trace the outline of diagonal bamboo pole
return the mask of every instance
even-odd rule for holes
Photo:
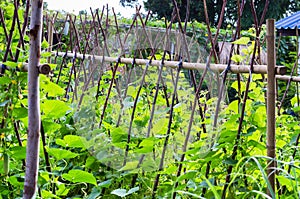
[[[40,121],[39,81],[39,70],[38,68],[40,60],[41,50],[41,38],[42,22],[43,0],[31,0],[31,11],[30,32],[29,30],[30,38],[30,51],[29,56],[28,79],[28,133],[26,153],[26,166],[25,177],[24,192],[23,199],[28,199],[35,198],[37,187],[38,168],[39,162],[39,155]]]
[[[276,61],[275,63],[276,58],[275,47],[275,19],[268,19],[267,22],[267,64],[268,68],[267,79],[267,155],[270,159],[268,165],[267,171],[269,184],[267,189],[267,193],[270,197],[275,198],[275,182],[276,164],[275,160],[276,156],[276,152],[275,127],[276,123],[275,112],[275,103],[276,98],[275,91],[275,69]]]

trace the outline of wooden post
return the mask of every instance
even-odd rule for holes
[[[39,151],[40,129],[40,119],[39,84],[39,66],[41,51],[41,38],[42,22],[43,0],[31,0],[31,12],[30,29],[29,33],[30,37],[30,51],[29,55],[28,78],[28,134],[27,138],[26,161],[25,181],[24,188],[24,192],[23,199],[28,199],[35,198],[37,187],[37,183],[39,159]]]
[[[275,98],[276,100],[275,91],[275,67],[276,63],[275,42],[275,19],[268,19],[267,22],[267,156],[272,160],[269,160],[267,169],[268,179],[271,185],[267,189],[267,194],[274,199],[275,195],[275,184],[276,164],[275,160],[276,156],[276,151],[275,126],[276,122],[275,113]]]

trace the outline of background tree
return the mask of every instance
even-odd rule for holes
[[[133,6],[133,3],[135,3],[139,0],[120,0],[120,4],[123,6]]]
[[[300,2],[297,0],[272,0],[269,4],[268,10],[265,18],[273,18],[277,20],[283,17],[287,13],[294,12],[300,9]],[[172,1],[168,0],[148,0],[144,1],[145,9],[150,10],[159,18],[165,17],[170,20],[171,15],[174,7]],[[203,0],[190,0],[190,20],[196,20],[200,22],[204,22],[205,21],[203,4]],[[218,19],[222,6],[223,0],[215,0],[213,1],[207,1],[207,7],[210,21],[213,26],[217,26]],[[237,0],[227,0],[227,7],[225,15],[223,24],[223,28],[227,26],[228,24],[232,25],[237,19]],[[246,1],[245,7],[242,18],[242,29],[246,29],[252,26],[253,22],[253,18],[251,12],[250,6],[250,2]],[[187,0],[177,0],[178,6],[180,10],[181,20],[185,19],[186,12],[186,8]],[[258,16],[260,17],[263,11],[266,0],[256,0],[254,2]],[[128,5],[132,5],[138,0],[120,0],[120,3],[124,6]]]

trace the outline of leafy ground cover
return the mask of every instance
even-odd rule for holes
[[[269,198],[266,194],[269,184],[266,172],[268,158],[266,154],[266,83],[262,75],[252,74],[249,88],[246,87],[249,74],[231,75],[225,81],[229,93],[219,94],[222,76],[209,71],[205,78],[201,92],[197,92],[193,86],[191,72],[179,67],[174,69],[160,66],[115,63],[107,64],[90,59],[83,60],[57,56],[45,51],[50,46],[45,40],[42,45],[43,50],[41,62],[47,63],[50,56],[54,62],[50,65],[54,73],[48,76],[40,75],[40,94],[42,119],[39,175],[37,197],[42,198],[211,198]],[[0,107],[2,112],[1,119],[0,177],[1,181],[0,188],[1,198],[21,198],[23,188],[27,133],[27,74],[16,70],[7,70],[0,78]],[[298,98],[293,93],[286,108],[281,110],[277,116],[276,137],[277,141],[276,158],[277,167],[276,172],[277,190],[270,193],[275,198],[299,198],[299,154],[297,150],[299,141]],[[16,62],[11,55],[5,60],[4,64],[12,69],[19,67],[26,62],[28,55],[28,37],[23,35],[24,46],[18,46],[20,35],[18,31],[14,31],[12,37],[11,54],[21,51]],[[209,40],[205,25],[195,22],[188,26],[191,36],[197,31],[197,42],[204,45]],[[81,47],[91,45],[90,49],[96,49],[95,43],[85,43],[82,38],[80,45],[76,44],[74,37],[68,35],[63,40],[64,44],[56,48],[66,50],[77,45]],[[16,29],[12,24],[14,8],[12,4],[0,2],[6,8],[4,17],[7,30]],[[6,53],[10,52],[4,44],[7,40],[3,25],[0,29],[0,56],[3,61]],[[171,59],[172,55],[168,55],[162,50],[154,53],[156,59]],[[147,25],[166,28],[164,21],[150,21]],[[100,44],[107,44],[110,50],[117,42],[113,42],[114,37],[106,43],[101,36]],[[243,32],[243,36],[253,42],[254,34],[251,30]],[[79,37],[84,38],[84,30],[93,30],[78,25]],[[151,59],[151,52],[147,49],[139,54],[144,58]],[[116,28],[109,29],[105,22],[107,34],[118,35]],[[19,18],[23,24],[24,9],[19,9]],[[231,30],[221,30],[221,37],[231,34]],[[204,71],[194,71],[198,82]],[[134,24],[132,20],[120,19],[121,23]],[[248,58],[237,56],[235,61],[242,61]],[[208,43],[202,50],[206,51],[210,47]],[[218,103],[221,111],[215,111]],[[62,30],[64,26],[60,24],[57,28]],[[294,114],[287,114],[288,110],[292,110]],[[242,112],[244,98],[246,103]],[[281,57],[282,62],[287,59]]]

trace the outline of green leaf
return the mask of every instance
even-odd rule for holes
[[[11,80],[9,77],[5,76],[1,77],[0,78],[0,85],[8,84],[12,81]]]
[[[111,194],[117,195],[117,196],[121,197],[125,197],[127,194],[127,190],[125,189],[116,189],[112,191]]]
[[[261,128],[266,127],[266,107],[264,106],[260,106],[256,111],[254,115],[253,114],[254,120],[254,121],[257,125],[257,126]]]
[[[64,137],[64,142],[65,142],[67,147],[82,148],[86,148],[87,144],[88,146],[86,138],[80,136],[74,135],[67,135],[65,136]]]
[[[238,114],[239,111],[238,110],[239,107],[238,100],[235,100],[231,102],[226,109],[227,114],[228,113],[231,113],[231,111],[235,113],[233,114]]]
[[[104,181],[98,184],[99,187],[109,188],[112,183],[112,180],[110,179],[105,181]]]
[[[167,128],[168,120],[167,118],[163,118],[159,120],[153,125],[153,130],[154,134],[165,134],[167,132]]]
[[[44,39],[42,43],[41,42],[41,46],[44,50],[45,49],[49,47],[49,43],[47,42],[45,38]]]
[[[90,168],[91,168],[94,163],[95,163],[97,159],[95,157],[91,156],[89,156],[86,160],[85,167],[89,169]]]
[[[51,199],[56,198],[58,199],[61,198],[52,193],[48,191],[44,190],[42,190],[41,195],[42,193],[42,198],[45,199]]]
[[[139,153],[145,153],[143,154],[147,153],[152,152],[154,147],[155,142],[155,138],[151,137],[149,138],[147,138],[143,139],[141,143],[140,142],[139,147],[137,150],[136,148],[134,152]]]
[[[51,56],[53,54],[50,52],[43,52],[41,55],[41,57],[46,58]]]
[[[16,159],[17,160],[21,160],[26,158],[26,147],[16,146],[15,147],[11,147],[9,150],[11,157]]]
[[[138,191],[139,189],[139,187],[135,187],[131,189],[127,192],[126,189],[117,189],[112,191],[111,194],[112,194],[116,195],[120,197],[124,197]]]
[[[298,106],[293,108],[292,108],[295,113],[296,111],[296,113],[300,111],[300,106]]]
[[[244,92],[246,89],[246,83],[244,82],[240,82],[240,86],[241,92]],[[231,86],[233,88],[237,91],[238,91],[238,81],[234,81]]]
[[[13,176],[11,176],[8,178],[8,182],[12,185],[14,186],[12,187],[22,187],[24,184],[24,182],[20,182],[18,177],[15,175]]]
[[[239,63],[243,61],[244,59],[245,58],[241,55],[236,54],[232,56],[231,59],[233,61],[237,63]]]
[[[1,63],[9,67],[17,67],[18,65],[18,63],[10,61],[5,61],[7,62]]]
[[[96,187],[93,187],[92,192],[89,194],[87,198],[85,197],[87,199],[98,199],[102,192],[101,190]]]
[[[44,75],[40,75],[40,84],[41,90],[42,90],[50,97],[54,97],[61,96],[65,94],[65,90],[58,85],[50,81],[49,78],[48,78]]]
[[[111,132],[112,139],[112,143],[115,143],[126,142],[127,140],[128,133],[122,128],[120,127],[116,128]]]
[[[14,108],[13,111],[13,116],[18,119],[25,118],[28,116],[28,111],[27,109],[23,107],[18,107],[20,108]]]
[[[249,37],[242,37],[237,40],[231,43],[234,43],[232,44],[243,45],[247,45],[249,43],[250,39]]]
[[[41,105],[41,109],[45,116],[45,117],[53,119],[57,119],[63,117],[67,112],[68,111],[72,109],[68,106],[67,106],[65,102],[57,100],[45,100]]]
[[[50,155],[54,157],[58,160],[64,159],[68,159],[77,157],[79,154],[71,152],[71,151],[63,149],[55,148],[50,148],[46,147],[46,149],[49,154]]]
[[[92,174],[85,171],[79,170],[77,170],[73,169],[75,170],[70,170],[66,175],[66,173],[61,176],[64,178],[64,179],[74,183],[89,183],[97,186],[96,179]]]
[[[131,188],[127,193],[127,195],[129,195],[138,191],[139,189],[139,187],[133,187],[135,188]]]
[[[227,158],[223,161],[225,164],[232,165],[236,165],[238,161],[236,160],[231,159],[233,158]]]
[[[293,187],[295,183],[293,180],[284,176],[277,176],[278,181],[280,182],[281,186],[286,186],[289,191],[292,191],[293,189]]]
[[[65,184],[63,183],[58,185],[58,189],[56,193],[58,196],[67,196],[68,192],[69,194],[70,189],[66,188]]]
[[[139,161],[134,161],[132,162],[127,162],[125,166],[124,166],[118,171],[123,171],[136,169],[138,165]]]
[[[180,176],[177,180],[179,182],[183,180],[193,179],[196,175],[197,173],[197,171],[189,170],[191,171],[188,171],[184,174]]]
[[[135,87],[133,86],[129,86],[127,90],[127,95],[132,97],[135,98],[136,96],[136,92],[137,92]]]
[[[135,124],[140,127],[145,127],[148,123],[148,121],[150,117],[149,115],[144,115],[137,117],[134,121]]]

